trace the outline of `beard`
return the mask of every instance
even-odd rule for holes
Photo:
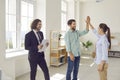
[[[71,29],[74,31],[77,29],[73,28]]]
[[[37,31],[40,31],[41,28],[37,28]]]

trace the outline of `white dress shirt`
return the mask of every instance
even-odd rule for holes
[[[37,34],[37,31],[33,29],[33,33],[34,32],[37,39],[40,45],[40,43],[39,38]]]
[[[95,62],[96,64],[100,64],[102,62],[100,61],[104,61],[102,60],[106,61],[107,64],[108,62],[108,53],[109,43],[106,35],[99,35],[95,29],[94,28],[93,32],[97,37],[98,39],[96,43],[96,55]]]

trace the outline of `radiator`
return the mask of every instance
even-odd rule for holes
[[[0,71],[0,80],[13,80],[11,78],[6,76],[2,70],[1,68]]]

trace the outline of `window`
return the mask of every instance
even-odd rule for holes
[[[7,49],[11,50],[9,49],[15,49],[17,45],[16,44],[16,0],[6,0],[6,49],[9,50]]]
[[[63,0],[61,2],[61,29],[62,31],[66,31],[67,29],[67,1]]]
[[[26,0],[22,1],[24,0],[6,0],[6,52],[14,51],[19,50],[24,48],[24,39],[25,35],[30,29],[30,24],[33,19],[34,15],[33,17],[34,13],[34,2],[30,0],[24,1]]]
[[[23,48],[24,46],[24,37],[27,32],[30,31],[30,25],[33,19],[33,16],[34,8],[33,4],[25,2],[26,1],[21,1],[21,32],[20,41],[21,39],[20,43],[20,47]]]

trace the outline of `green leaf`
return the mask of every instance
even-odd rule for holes
[[[83,46],[87,48],[92,45],[92,44],[93,43],[88,40],[86,43],[82,42]]]

